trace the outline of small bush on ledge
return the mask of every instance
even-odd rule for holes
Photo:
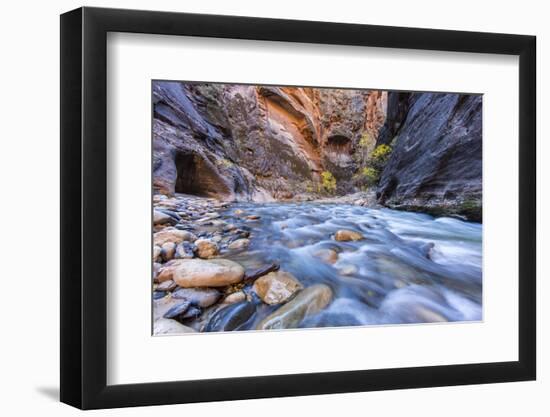
[[[321,174],[322,184],[321,182],[322,189],[326,192],[330,194],[332,194],[336,191],[337,185],[336,180],[333,174],[329,171],[323,171]]]

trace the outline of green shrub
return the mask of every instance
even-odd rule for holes
[[[333,193],[336,191],[337,185],[336,180],[332,173],[328,171],[323,171],[321,174],[322,183],[321,183],[323,190],[327,192],[328,193]]]

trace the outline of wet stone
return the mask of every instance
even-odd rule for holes
[[[180,288],[172,293],[172,297],[176,299],[183,299],[189,301],[193,306],[204,307],[208,307],[214,304],[221,298],[222,294],[221,292],[215,289],[207,288],[203,289],[199,288]]]
[[[256,310],[255,304],[247,301],[243,301],[228,306],[221,309],[214,314],[206,326],[204,330],[208,332],[219,331],[229,331],[245,329],[251,322]]]
[[[167,293],[164,291],[154,291],[153,294],[153,299],[156,300],[160,299],[166,296]]]
[[[190,305],[191,304],[187,301],[183,301],[168,310],[163,316],[165,318],[174,318],[181,315],[186,312]]]

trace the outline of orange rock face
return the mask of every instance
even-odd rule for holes
[[[195,84],[175,82],[156,82],[153,87],[153,100],[155,104],[155,114],[153,126],[154,142],[154,188],[166,194],[177,192],[230,199],[239,198],[257,200],[288,199],[320,182],[320,172],[327,170],[333,172],[342,187],[357,169],[353,156],[360,140],[366,134],[375,139],[385,119],[387,96],[385,91],[365,90],[262,86],[227,84]]]

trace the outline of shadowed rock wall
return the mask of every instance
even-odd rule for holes
[[[389,93],[388,120],[381,130],[379,141],[393,144],[393,152],[381,176],[377,193],[380,202],[391,207],[419,211],[461,215],[473,220],[481,221],[482,179],[482,97],[478,95],[470,95],[423,93],[404,94],[400,93]]]

